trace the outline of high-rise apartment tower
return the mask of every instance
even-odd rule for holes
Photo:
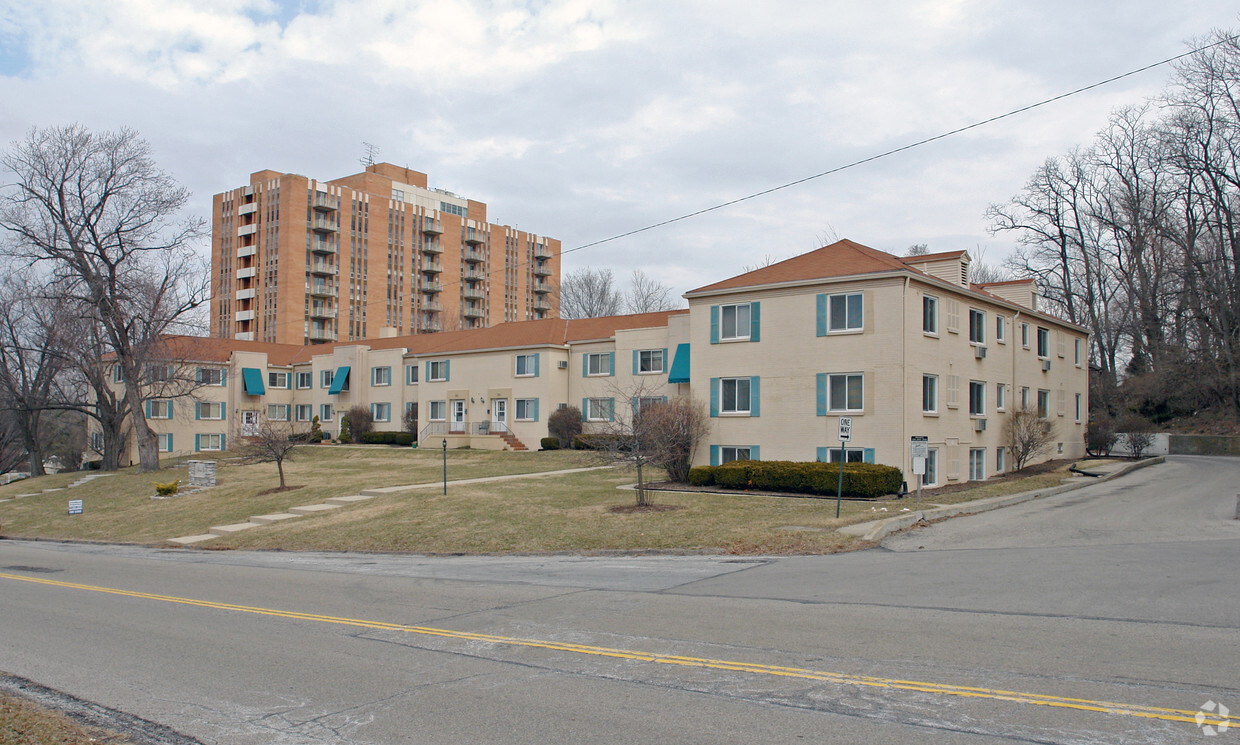
[[[213,196],[211,331],[217,337],[290,344],[342,341],[489,326],[495,323],[555,317],[559,308],[555,291],[560,275],[560,241],[487,221],[486,204],[428,187],[427,174],[381,162],[358,174],[326,182],[264,169],[251,175],[249,185]]]

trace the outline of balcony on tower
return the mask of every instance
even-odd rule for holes
[[[444,233],[440,220],[434,218],[428,215],[423,215],[421,225],[421,232],[430,235],[440,235]]]
[[[326,212],[335,211],[339,209],[339,198],[324,192],[316,192],[311,199],[311,205],[314,210]]]
[[[310,224],[310,228],[314,231],[320,233],[334,233],[339,231],[339,225],[337,220],[333,217],[316,214],[313,218]]]
[[[467,244],[473,244],[478,245],[485,244],[487,240],[487,235],[486,231],[476,228],[466,228],[464,239]]]

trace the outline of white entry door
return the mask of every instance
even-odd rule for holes
[[[256,410],[243,410],[241,413],[242,417],[241,422],[241,436],[246,437],[256,437],[259,433],[259,412]]]
[[[451,400],[450,433],[463,433],[466,429],[466,408],[464,400]]]
[[[495,433],[502,433],[508,431],[507,406],[507,399],[492,399],[492,414],[491,431]]]

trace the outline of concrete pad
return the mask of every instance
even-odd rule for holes
[[[259,526],[258,524],[249,522],[219,526],[214,526],[209,528],[209,533],[219,536],[231,534]]]
[[[214,534],[202,534],[200,535],[195,535],[166,539],[171,543],[175,543],[181,545],[189,545],[220,537]]]
[[[277,513],[255,516],[251,516],[248,520],[252,523],[264,525],[288,519],[301,517],[303,515],[290,513]]]
[[[49,493],[63,490],[66,488],[62,487],[58,487],[60,488],[53,488],[45,489],[40,493]]]
[[[314,504],[294,507],[287,510],[291,513],[299,515],[307,515],[340,508],[339,504]]]
[[[42,492],[37,492],[35,493],[31,493],[19,494],[15,495],[15,498],[26,498],[35,496],[39,496]]]
[[[346,505],[369,500],[375,497],[372,495],[352,495],[348,496],[335,497],[324,499],[325,503],[339,505]]]

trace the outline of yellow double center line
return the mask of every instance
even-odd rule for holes
[[[744,662],[681,656],[543,640],[526,639],[429,627],[399,624],[256,607],[140,592],[3,573],[0,578],[36,584],[215,609],[322,623],[391,631],[507,646],[533,648],[694,668],[713,669],[823,682],[1010,702],[1164,721],[1182,722],[1219,727],[1240,726],[1240,716],[1208,714],[1202,722],[1197,721],[1200,712],[1022,692],[919,681],[884,678]]]

